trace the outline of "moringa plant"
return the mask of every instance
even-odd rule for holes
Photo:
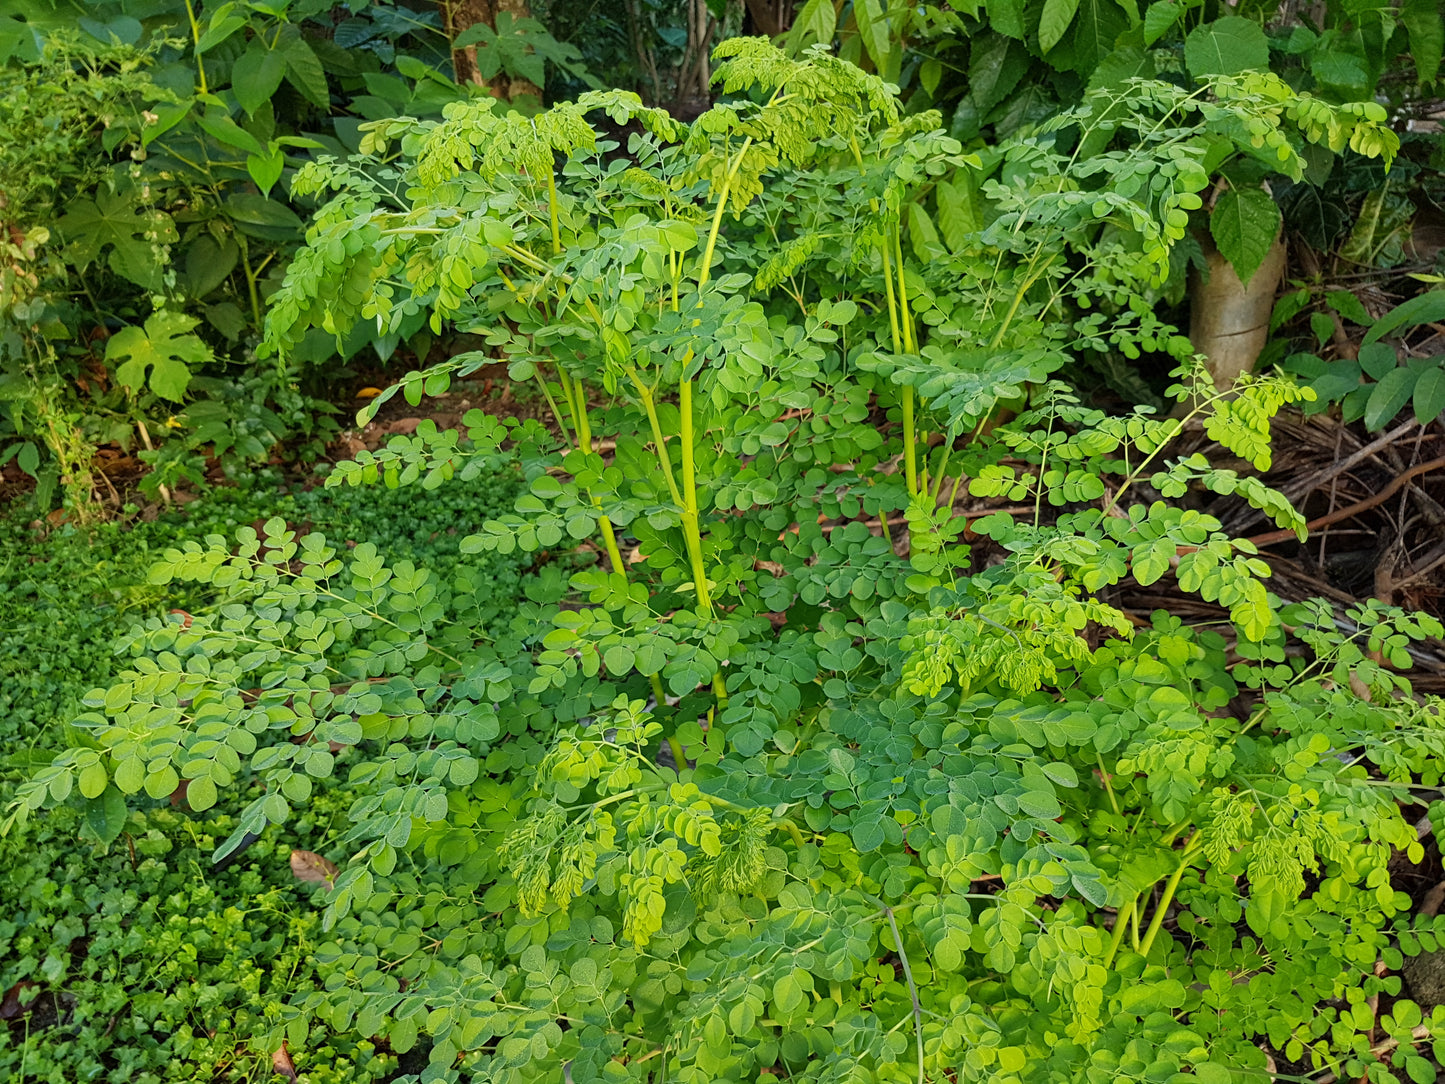
[[[330,194],[272,307],[271,348],[286,351],[313,325],[341,334],[358,319],[385,329],[420,312],[487,338],[487,349],[408,376],[398,388],[414,402],[498,356],[549,403],[551,426],[469,413],[463,434],[429,425],[335,470],[334,484],[459,484],[516,464],[526,488],[513,513],[475,525],[464,548],[537,554],[526,605],[501,629],[472,616],[487,590],[462,574],[452,586],[363,542],[350,551],[277,523],[171,552],[155,578],[211,583],[222,595],[214,611],[152,622],[128,640],[132,668],[88,698],[76,745],[20,788],[10,818],[81,795],[100,839],[115,838],[128,795],[186,793],[202,809],[243,777],[265,784],[218,857],[290,817],[341,766],[354,797],[344,841],[351,858],[326,895],[325,986],[279,1006],[263,1042],[302,1048],[313,1027],[385,1037],[393,1052],[427,1049],[426,1080],[714,1081],[774,1075],[821,1081],[1245,1080],[1267,1071],[1267,1052],[1342,1074],[1394,1080],[1372,1043],[1415,1078],[1440,1024],[1397,995],[1392,929],[1411,902],[1388,882],[1392,852],[1423,853],[1405,803],[1428,802],[1445,766],[1445,717],[1406,694],[1410,646],[1440,626],[1382,607],[1281,606],[1254,546],[1182,501],[1191,488],[1238,496],[1302,533],[1300,514],[1257,480],[1169,450],[1193,420],[1233,454],[1266,467],[1271,416],[1310,393],[1265,376],[1223,394],[1144,302],[1207,172],[1181,112],[1202,111],[1223,140],[1295,154],[1284,126],[1299,103],[1270,82],[1221,81],[1212,98],[1144,84],[1132,118],[1107,96],[976,163],[923,119],[899,120],[888,86],[818,51],[791,61],[763,42],[732,41],[719,51],[726,100],[686,129],[625,95],[593,95],[528,119],[460,103],[438,123],[382,121],[367,133],[374,160],[318,163],[297,184]],[[1096,340],[1179,353],[1179,419],[1086,410],[1050,372]],[[933,249],[917,198],[970,168],[994,175],[952,255]],[[1218,607],[1218,620],[1137,619],[1110,599],[1116,585],[1165,578]],[[975,563],[958,499],[1007,500],[970,526],[1000,560]],[[631,128],[625,154],[590,123],[596,110]],[[1434,944],[1429,921],[1401,943]]]

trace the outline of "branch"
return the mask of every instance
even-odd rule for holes
[[[1392,496],[1414,477],[1445,467],[1445,456],[1424,463],[1418,464],[1398,476],[1380,491],[1372,496],[1347,507],[1310,521],[1305,526],[1310,531],[1345,520],[1379,505]],[[1283,529],[1250,537],[1246,540],[1258,546],[1267,546],[1283,541],[1298,539],[1293,529]]]

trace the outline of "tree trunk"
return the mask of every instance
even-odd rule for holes
[[[447,38],[453,40],[466,29],[478,23],[483,23],[496,29],[498,13],[508,13],[517,19],[531,17],[527,0],[437,0]],[[508,78],[505,73],[500,73],[489,83],[480,76],[475,45],[451,50],[455,81],[488,87],[493,95],[508,101],[522,95],[541,97],[541,89],[525,80]]]
[[[790,28],[793,16],[794,0],[745,0],[746,11],[754,34],[775,38]]]
[[[1224,390],[1231,386],[1240,374],[1251,371],[1268,339],[1269,323],[1277,291],[1284,271],[1286,251],[1282,234],[1276,236],[1273,246],[1246,287],[1207,235],[1201,238],[1208,268],[1207,280],[1197,268],[1190,271],[1189,291],[1191,299],[1190,338],[1196,350],[1207,356],[1209,370],[1217,389]]]

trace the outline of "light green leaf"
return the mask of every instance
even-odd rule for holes
[[[1045,0],[1040,19],[1038,35],[1041,52],[1047,53],[1057,45],[1073,20],[1079,5],[1079,0]]]
[[[952,182],[940,179],[935,189],[938,225],[949,250],[958,251],[968,242],[969,237],[981,228],[976,194],[971,180],[961,171]]]
[[[168,763],[162,763],[156,770],[148,772],[145,781],[145,791],[152,799],[160,799],[169,797],[176,791],[180,782],[179,777],[174,768]]]
[[[1227,259],[1242,282],[1247,285],[1268,254],[1278,232],[1281,220],[1280,212],[1272,197],[1260,188],[1232,188],[1220,197],[1210,217],[1211,234],[1221,254]]]
[[[200,37],[196,44],[195,51],[198,55],[202,55],[226,40],[238,30],[245,26],[247,21],[245,17],[231,12],[235,4],[225,4],[216,10],[206,30]]]
[[[78,786],[81,793],[86,799],[95,798],[101,795],[106,789],[109,782],[109,777],[104,764],[97,761],[87,766],[79,772]]]
[[[836,30],[836,13],[833,0],[809,0],[797,14],[787,37],[789,52],[795,55],[810,45],[820,43],[831,46]]]
[[[279,147],[274,147],[265,155],[250,154],[247,158],[246,164],[248,173],[255,182],[263,195],[267,195],[279,180],[284,170],[284,155]]]
[[[107,344],[107,361],[122,361],[116,371],[116,380],[133,394],[148,385],[156,395],[177,403],[183,398],[192,376],[191,367],[211,361],[211,351],[200,338],[190,333],[198,322],[195,318],[163,309],[148,318],[143,329],[131,326],[116,333]]]
[[[942,255],[938,233],[927,213],[919,203],[913,202],[908,205],[908,235],[916,256],[922,262],[927,262]]]
[[[186,802],[193,811],[203,811],[212,807],[217,799],[217,788],[215,783],[208,775],[192,779],[187,785],[186,794]]]
[[[131,757],[121,761],[116,766],[114,776],[116,785],[126,794],[133,794],[138,792],[143,788],[145,777],[145,766],[143,761],[136,757]]]
[[[1250,70],[1264,70],[1268,68],[1269,56],[1268,40],[1260,26],[1251,20],[1236,16],[1226,16],[1198,27],[1189,34],[1185,43],[1185,63],[1190,75],[1197,79],[1212,75],[1228,75]]]

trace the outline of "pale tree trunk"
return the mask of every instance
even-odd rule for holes
[[[1240,374],[1252,370],[1268,338],[1270,318],[1285,265],[1286,248],[1282,234],[1276,236],[1272,247],[1246,287],[1207,235],[1201,238],[1208,270],[1207,276],[1196,269],[1190,271],[1189,291],[1191,302],[1190,338],[1196,349],[1207,357],[1208,368],[1217,389],[1222,391],[1232,386]]]
[[[453,40],[466,29],[480,22],[495,28],[498,14],[509,13],[515,18],[531,17],[527,0],[437,0],[448,40]],[[490,84],[479,75],[475,45],[460,49],[452,49],[454,75],[457,82],[488,86],[494,96],[508,101],[525,94],[541,98],[541,89],[522,79],[511,79],[499,72]]]

